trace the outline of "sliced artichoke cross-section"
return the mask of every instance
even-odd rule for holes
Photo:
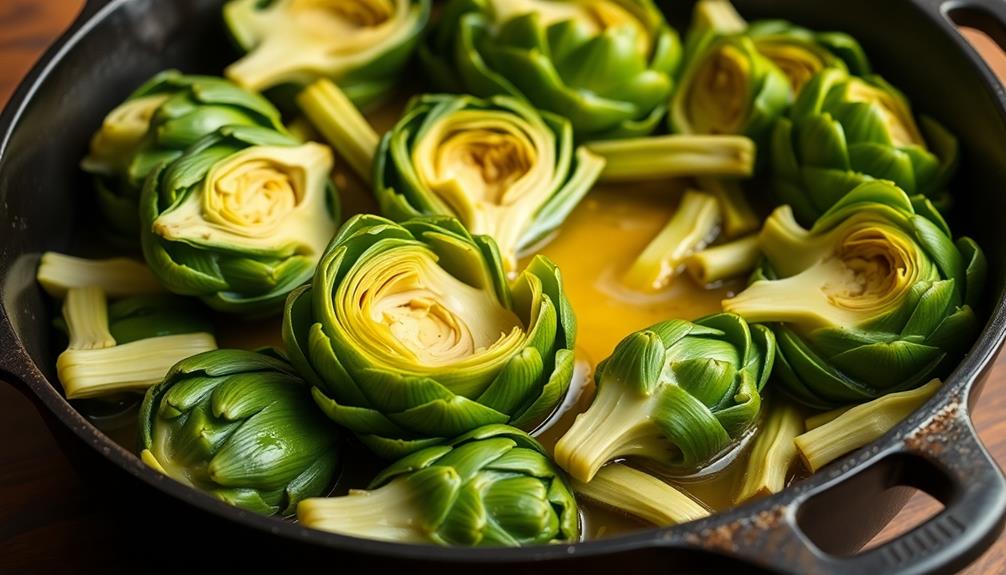
[[[224,70],[226,76],[246,88],[259,91],[282,84],[307,84],[319,78],[327,78],[337,83],[357,105],[365,105],[386,96],[401,76],[402,69],[409,60],[429,17],[431,0],[232,0],[224,6],[224,17],[232,36],[248,54]]]
[[[105,117],[100,128],[93,136],[88,154],[81,163],[83,170],[95,176],[99,209],[115,236],[137,238],[139,230],[137,205],[145,177],[157,164],[175,159],[189,146],[201,138],[223,126],[259,126],[283,131],[279,113],[267,100],[221,78],[183,74],[173,69],[156,74]]]
[[[316,264],[337,227],[338,199],[328,176],[334,159],[328,147],[313,143],[301,144],[279,133],[259,128],[224,128],[197,143],[175,162],[158,168],[147,182],[142,200],[143,247],[148,266],[171,292],[201,297],[209,306],[222,311],[249,314],[263,314],[279,309],[288,292],[311,278]]]
[[[759,239],[766,261],[755,282],[737,296],[723,302],[724,309],[753,322],[768,322],[779,340],[776,374],[783,389],[795,399],[816,408],[830,408],[867,401],[889,393],[919,387],[954,361],[968,348],[980,325],[974,311],[985,283],[986,261],[981,249],[967,237],[954,242],[949,229],[928,200],[912,199],[890,182],[874,181],[862,184],[840,200],[808,230],[799,226],[789,205],[780,208],[768,219]]]
[[[569,430],[558,442],[555,449],[556,462],[579,482],[590,482],[605,463],[626,457],[639,458],[673,472],[689,473],[710,463],[757,422],[761,404],[761,392],[767,381],[775,358],[775,340],[771,331],[764,326],[748,324],[735,314],[718,314],[692,322],[681,320],[667,321],[628,336],[616,348],[615,352],[599,366],[596,373],[597,393],[588,410],[578,416]]]
[[[495,244],[487,236],[472,236],[456,219],[443,217],[418,218],[398,224],[376,216],[365,215],[352,218],[343,226],[318,267],[313,283],[296,290],[287,302],[283,336],[292,361],[314,386],[315,400],[331,418],[353,432],[377,455],[392,459],[487,424],[504,422],[528,430],[549,415],[567,391],[572,376],[575,323],[557,268],[545,258],[537,256],[513,282],[507,282]]]
[[[482,97],[505,95],[525,98],[536,107],[568,117],[579,140],[649,135],[664,116],[680,56],[680,40],[651,0],[452,0],[420,53],[434,78],[444,89],[467,92]]]
[[[382,213],[398,222],[418,215],[447,215],[457,217],[472,233],[492,236],[503,255],[508,271],[516,268],[517,254],[559,227],[596,181],[605,162],[585,148],[575,146],[569,122],[555,114],[539,112],[527,104],[506,96],[483,100],[466,96],[427,95],[415,98],[398,124],[384,136],[376,157],[374,182]]]

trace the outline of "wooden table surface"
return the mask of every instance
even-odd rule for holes
[[[114,552],[123,534],[138,527],[122,523],[110,508],[124,503],[94,500],[75,470],[60,451],[30,402],[6,384],[0,383],[0,549],[0,573],[62,573],[107,572],[109,554]],[[68,26],[79,9],[81,0],[0,0],[0,107],[5,103],[22,77],[47,46]],[[1001,466],[1006,459],[1006,384],[1006,358],[1005,354],[999,358],[974,417],[982,438]],[[917,496],[880,538],[906,530],[938,509],[938,504],[923,496]],[[995,546],[965,572],[970,575],[1006,572],[1006,537],[1001,537]],[[990,59],[1001,76],[1006,79],[1006,59],[986,38],[967,34]]]

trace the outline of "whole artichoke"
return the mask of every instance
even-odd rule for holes
[[[945,188],[957,165],[958,146],[955,138],[935,121],[923,117],[917,125],[907,98],[878,76],[854,77],[839,68],[824,69],[808,82],[786,118],[781,118],[773,130],[771,149],[772,175],[779,201],[791,205],[798,220],[808,226],[858,185],[873,179],[892,181],[910,195],[922,194],[941,205],[946,203]]]
[[[420,54],[434,79],[445,89],[466,92],[482,97],[505,95],[525,98],[537,108],[553,112],[569,118],[578,139],[602,139],[650,134],[664,115],[680,56],[680,41],[651,0],[451,0]]]
[[[248,54],[225,69],[225,75],[247,89],[258,91],[284,84],[304,85],[318,78],[327,78],[337,83],[359,107],[385,97],[401,78],[404,66],[408,63],[429,17],[430,0],[255,0],[230,0],[224,7],[224,19],[233,38]]]
[[[157,167],[147,181],[141,203],[143,253],[151,270],[171,292],[199,297],[211,307],[226,312],[259,315],[277,311],[288,293],[312,277],[316,264],[336,229],[339,215],[338,198],[328,176],[334,160],[329,148],[315,143],[301,144],[282,134],[262,128],[225,127],[199,141],[174,162]]]
[[[295,290],[287,302],[283,336],[293,364],[315,387],[314,398],[331,419],[352,431],[380,457],[395,458],[490,423],[506,423],[529,430],[551,412],[568,390],[573,371],[575,327],[573,313],[563,291],[558,268],[539,255],[511,282],[507,281],[495,243],[486,236],[471,236],[455,218],[423,217],[396,224],[376,216],[362,214],[345,223],[319,264],[312,284]]]
[[[583,147],[575,147],[569,122],[557,115],[539,111],[511,97],[495,97],[485,101],[467,96],[426,95],[414,98],[399,123],[383,137],[374,164],[375,190],[382,214],[398,222],[421,215],[445,215],[457,217],[471,233],[492,236],[501,251],[508,270],[516,269],[517,254],[559,227],[593,185],[604,166],[604,161]]]
[[[809,231],[799,226],[789,205],[777,209],[766,222],[759,241],[766,259],[763,271],[746,290],[723,303],[725,311],[736,313],[751,322],[771,322],[778,342],[777,376],[784,390],[795,399],[811,407],[826,408],[861,402],[922,385],[967,350],[980,325],[972,308],[980,298],[986,275],[986,261],[980,248],[968,237],[953,241],[949,230],[930,203],[921,199],[914,201],[890,182],[865,182],[837,202]]]
[[[246,91],[224,79],[206,76],[184,75],[172,69],[152,77],[105,117],[101,127],[92,138],[89,153],[82,162],[82,168],[95,176],[99,208],[115,235],[136,238],[139,233],[137,205],[145,177],[157,164],[175,159],[191,144],[222,126],[234,125],[259,126],[284,131],[278,111],[261,96]]]
[[[576,480],[589,482],[604,464],[625,457],[641,458],[671,470],[692,471],[709,463],[756,422],[761,406],[761,392],[771,372],[775,354],[775,340],[771,331],[763,326],[749,325],[736,314],[718,314],[692,322],[681,320],[667,321],[628,336],[616,348],[613,354],[598,366],[596,373],[597,394],[587,411],[579,415],[572,426],[555,447],[555,461]]]
[[[346,496],[322,499],[307,499],[298,506],[298,521],[309,527],[354,536],[403,542],[466,546],[518,546],[577,541],[580,533],[576,500],[561,471],[555,467],[542,447],[534,439],[517,429],[503,425],[489,425],[472,431],[441,446],[430,447],[399,460],[379,474],[371,483],[368,491],[352,491]]]
[[[232,505],[267,515],[293,513],[301,499],[320,495],[332,485],[339,463],[339,435],[334,425],[321,414],[311,400],[308,386],[282,357],[273,352],[258,353],[240,350],[215,350],[182,360],[171,369],[163,382],[147,391],[139,415],[141,458],[150,466],[180,482],[208,493]]]

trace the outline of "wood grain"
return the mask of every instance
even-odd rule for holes
[[[125,523],[114,510],[121,502],[103,502],[90,497],[90,491],[60,450],[30,402],[9,386],[0,383],[0,489],[0,573],[81,573],[144,570],[144,558],[131,560],[108,550],[121,549],[123,540],[137,527]],[[82,4],[79,0],[0,0],[0,105],[5,103],[22,77],[42,52],[70,23]],[[1001,466],[1006,462],[1006,377],[1006,356],[1000,356],[973,417],[984,442]],[[920,496],[915,498],[880,538],[885,538],[915,525],[939,508],[932,500]],[[1006,538],[1000,538],[996,545],[966,571],[968,575],[1006,572]],[[973,32],[965,32],[988,57],[1001,78],[1006,78],[1006,58],[987,37]]]

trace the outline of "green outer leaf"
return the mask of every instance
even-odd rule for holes
[[[319,495],[331,485],[338,470],[339,445],[337,430],[315,410],[308,396],[308,386],[278,352],[267,350],[261,353],[238,350],[214,350],[185,359],[172,368],[163,382],[149,389],[140,408],[140,445],[158,464],[160,470],[178,480],[208,492],[231,504],[264,514],[291,511],[302,498]]]

